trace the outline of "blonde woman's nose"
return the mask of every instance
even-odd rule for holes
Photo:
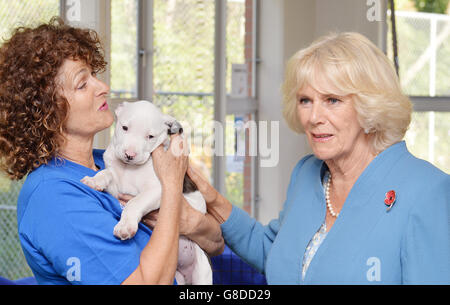
[[[313,124],[319,124],[324,122],[324,110],[320,102],[313,102],[310,114],[310,122]]]

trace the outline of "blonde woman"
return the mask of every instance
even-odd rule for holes
[[[220,222],[225,241],[235,252],[265,274],[268,284],[450,284],[450,177],[429,163],[416,158],[408,152],[403,138],[410,122],[412,107],[408,98],[402,94],[398,79],[391,64],[384,54],[364,36],[356,33],[341,33],[323,37],[294,55],[287,65],[284,87],[283,114],[288,124],[294,131],[305,134],[314,153],[301,159],[293,170],[285,204],[278,218],[264,226],[230,203],[189,168],[188,173],[201,189],[208,203],[208,209]]]

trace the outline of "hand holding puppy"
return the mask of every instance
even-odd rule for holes
[[[171,188],[172,191],[175,186],[181,193],[183,185],[183,181],[188,165],[188,158],[189,152],[187,142],[179,135],[172,135],[171,138],[169,147],[166,152],[162,145],[155,149],[152,153],[153,164],[155,172],[158,177],[163,188]]]

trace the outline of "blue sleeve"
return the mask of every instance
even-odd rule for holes
[[[270,249],[275,238],[281,226],[286,208],[286,199],[283,210],[279,213],[279,217],[270,221],[268,225],[264,226],[259,222],[252,218],[244,211],[234,205],[230,216],[221,226],[224,239],[227,245],[238,255],[245,261],[264,274],[265,262]],[[291,178],[287,193],[287,197],[295,184],[298,171],[308,157],[306,157],[298,162],[291,175]]]
[[[450,284],[450,191],[450,176],[446,175],[439,183],[431,183],[424,187],[420,195],[410,213],[406,233],[403,239],[402,246],[402,275],[403,283],[408,284]]]
[[[102,201],[75,183],[63,181],[49,181],[38,186],[31,196],[26,216],[29,229],[27,238],[46,259],[56,275],[66,279],[73,284],[120,284],[138,267],[141,250],[135,239],[149,238],[138,234],[143,234],[140,229],[134,239],[122,242],[113,235],[113,229],[118,220],[113,214],[102,206]]]

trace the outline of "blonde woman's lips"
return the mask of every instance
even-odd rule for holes
[[[326,142],[330,140],[333,136],[332,134],[328,134],[322,133],[319,134],[311,133],[312,137],[312,140],[315,142]]]

